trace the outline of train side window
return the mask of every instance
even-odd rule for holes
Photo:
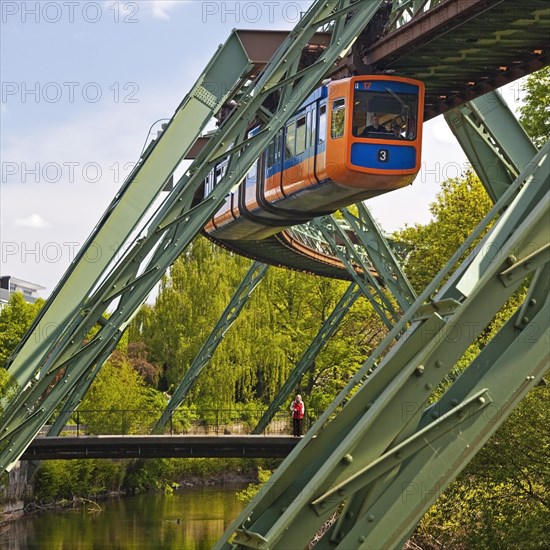
[[[210,195],[214,188],[214,174],[212,170],[207,176],[205,180],[205,196],[206,196]]]
[[[274,166],[280,165],[281,161],[282,149],[282,130],[281,130],[276,134],[275,138],[274,153]]]
[[[314,145],[315,127],[315,122],[314,111],[310,110],[307,114],[306,129],[306,148],[309,148]]]
[[[295,136],[296,122],[291,122],[293,123],[288,124],[286,128],[285,137],[285,161],[293,157],[295,153]]]
[[[267,168],[271,168],[275,163],[275,151],[277,140],[277,136],[275,136],[269,143],[268,147],[267,154],[266,164]]]
[[[325,143],[326,139],[327,124],[327,120],[326,105],[321,105],[319,111],[318,144]]]
[[[336,139],[342,137],[344,133],[345,117],[345,99],[338,99],[333,101],[332,110],[331,133],[332,139]]]
[[[296,138],[295,151],[297,155],[304,152],[306,148],[306,116],[304,115],[297,120],[296,125]]]

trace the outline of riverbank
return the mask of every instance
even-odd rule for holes
[[[258,465],[263,461],[248,459],[156,459],[152,460],[100,460],[44,461],[32,482],[27,479],[27,462],[21,462],[12,471],[2,487],[3,500],[0,505],[0,526],[4,524],[38,512],[69,510],[115,498],[124,498],[141,494],[170,494],[181,489],[202,487],[221,488],[230,485],[246,486],[258,481]]]

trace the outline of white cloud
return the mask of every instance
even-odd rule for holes
[[[182,2],[178,0],[153,0],[148,2],[149,6],[154,17],[161,19],[168,20],[170,19],[169,11],[170,12],[179,4]]]
[[[23,218],[15,218],[14,224],[19,227],[42,228],[50,227],[50,224],[43,217],[38,214],[31,214],[30,216]]]
[[[106,9],[116,12],[117,17],[117,21],[136,22],[140,22],[140,15],[146,14],[148,16],[152,15],[155,18],[165,20],[171,20],[171,13],[177,7],[188,2],[184,0],[142,0],[138,2],[122,2],[110,0],[105,0]]]

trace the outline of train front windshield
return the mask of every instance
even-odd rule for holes
[[[413,84],[399,81],[383,80],[374,80],[356,82],[354,88],[353,135],[360,138],[405,140],[412,141],[416,139],[417,132],[419,88]]]

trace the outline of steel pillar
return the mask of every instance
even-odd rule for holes
[[[355,216],[349,209],[341,209],[344,218],[348,223],[364,248],[377,273],[378,277],[391,292],[403,311],[407,310],[416,299],[416,295],[406,276],[403,272],[396,257],[390,247],[380,228],[371,215],[367,207],[362,203],[355,204],[359,216]]]
[[[503,342],[508,342],[509,323],[491,344],[498,362],[490,376],[473,385],[456,382],[462,402],[448,397],[448,407],[436,418],[426,411],[428,400],[468,347],[525,279],[548,263],[550,201],[547,189],[550,181],[549,147],[548,143],[504,194],[480,225],[389,334],[373,355],[278,469],[253,501],[232,524],[215,548],[279,548],[304,547],[331,516],[343,506],[339,519],[321,540],[319,548],[393,548],[407,537],[421,513],[431,505],[438,493],[411,495],[403,513],[403,483],[416,483],[427,473],[419,461],[409,469],[407,464],[421,453],[429,453],[433,479],[443,475],[450,481],[466,463],[492,430],[493,419],[481,413],[491,403],[511,407],[548,369],[547,323],[541,322],[549,305],[533,312],[533,321],[527,324],[510,345],[511,357],[507,357]],[[439,432],[450,441],[456,441],[456,433],[466,433],[474,444],[470,452],[466,441],[463,450],[453,464],[438,460]],[[457,260],[502,211],[503,213],[480,243],[438,292],[434,294]],[[376,366],[382,352],[407,320],[414,321],[408,331]],[[525,364],[521,356],[526,350],[524,329],[535,329],[533,342],[529,342],[529,363]],[[438,305],[447,300],[455,304],[448,304],[438,314]],[[470,372],[474,375],[478,369],[473,362]]]
[[[476,173],[482,182],[494,203],[511,184],[536,153],[536,148],[500,94],[501,93],[492,91],[449,112],[444,115],[448,125],[463,149]]]
[[[399,317],[395,307],[390,298],[386,295],[377,279],[372,273],[372,265],[366,262],[364,255],[360,253],[351,241],[349,236],[338,221],[331,216],[326,216],[315,219],[311,222],[322,234],[332,247],[336,255],[346,268],[371,303],[373,307],[387,327],[391,329]],[[339,242],[344,244],[339,246]]]
[[[123,246],[144,215],[164,188],[178,164],[183,159],[211,118],[236,89],[253,65],[234,31],[224,45],[218,50],[201,75],[195,85],[179,106],[166,128],[156,142],[146,150],[63,277],[14,353],[8,365],[10,374],[23,389],[39,374],[43,358],[48,355],[57,344],[61,334],[72,329],[79,312],[89,307],[88,298],[112,262],[124,252]]]

